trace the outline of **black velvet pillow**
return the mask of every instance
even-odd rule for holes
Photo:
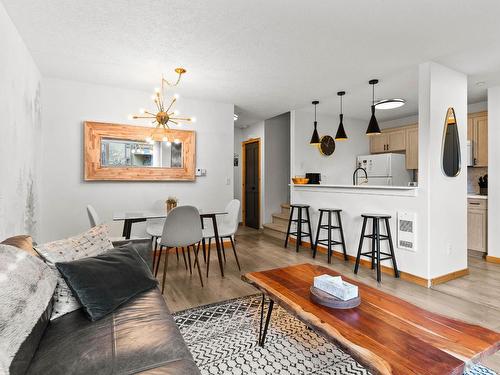
[[[121,305],[140,293],[156,286],[157,282],[147,265],[131,244],[109,250],[97,256],[85,258],[70,262],[55,263],[57,268],[80,303],[91,321],[95,321],[112,312]]]

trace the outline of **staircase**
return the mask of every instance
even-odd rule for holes
[[[272,237],[280,239],[284,241],[286,236],[287,228],[290,212],[290,208],[289,204],[281,204],[281,213],[274,213],[272,216],[272,223],[263,224],[264,229],[263,233]]]

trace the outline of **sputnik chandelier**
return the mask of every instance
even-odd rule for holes
[[[165,107],[165,86],[174,87],[178,85],[182,76],[187,71],[183,68],[176,68],[175,72],[179,75],[175,83],[171,83],[162,76],[160,87],[155,89],[155,93],[152,95],[152,99],[156,106],[155,113],[142,108],[139,110],[140,114],[138,115],[129,115],[129,119],[145,119],[152,120],[151,123],[156,126],[152,131],[150,136],[146,138],[146,142],[152,144],[156,141],[166,142],[169,146],[173,140],[174,143],[180,143],[179,139],[170,140],[167,135],[167,130],[170,129],[169,123],[177,125],[181,122],[188,123],[192,123],[197,120],[193,117],[179,117],[179,112],[173,108],[179,96],[175,94],[169,104]]]

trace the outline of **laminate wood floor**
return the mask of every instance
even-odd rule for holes
[[[383,274],[381,284],[377,285],[374,272],[362,267],[357,275],[353,275],[353,264],[334,258],[331,265],[327,264],[325,254],[318,253],[317,259],[313,260],[308,249],[303,249],[297,254],[292,246],[284,250],[282,241],[268,236],[257,230],[241,227],[236,236],[236,246],[242,270],[239,272],[231,249],[226,246],[225,278],[221,278],[215,249],[212,249],[209,278],[205,277],[205,265],[200,254],[205,288],[201,287],[198,275],[194,269],[192,276],[185,268],[182,258],[177,262],[174,254],[170,255],[166,280],[165,299],[169,307],[173,312],[193,307],[248,295],[255,294],[257,290],[241,280],[241,274],[306,262],[321,264],[360,281],[434,312],[500,331],[500,265],[488,263],[481,259],[473,256],[469,257],[469,275],[429,289]],[[484,364],[500,373],[500,352],[486,359]],[[161,282],[162,268],[161,267],[158,277]]]

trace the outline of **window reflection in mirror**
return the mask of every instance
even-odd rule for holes
[[[453,108],[449,108],[446,115],[442,151],[442,168],[445,175],[449,177],[454,177],[459,175],[461,168],[461,163],[460,142],[455,113]]]
[[[155,141],[151,143],[144,141],[140,141],[104,138],[101,141],[101,166],[110,167],[133,167],[182,168],[182,143]]]

